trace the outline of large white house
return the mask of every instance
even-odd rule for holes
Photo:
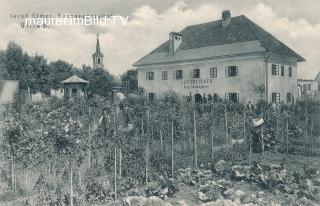
[[[199,100],[203,97],[217,96],[239,102],[249,101],[254,102],[262,98],[275,103],[281,102],[290,103],[296,99],[298,94],[297,83],[297,63],[306,60],[284,44],[245,16],[231,17],[230,11],[223,11],[222,15],[222,19],[215,21],[196,25],[188,26],[180,32],[171,32],[167,41],[135,63],[134,65],[138,70],[138,82],[139,86],[144,88],[150,100],[160,96],[164,93],[171,90],[179,94],[192,97],[195,101]]]

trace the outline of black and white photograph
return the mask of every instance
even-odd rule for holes
[[[85,0],[0,0],[0,206],[320,206],[320,1],[314,0]]]

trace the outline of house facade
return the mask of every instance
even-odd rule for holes
[[[298,79],[298,95],[299,99],[306,99],[315,98],[317,96],[318,90],[318,82],[316,80],[304,79]]]
[[[195,101],[200,100],[204,97],[209,98],[215,96],[229,99],[236,102],[256,102],[260,99],[265,99],[270,102],[279,103],[281,102],[290,103],[294,101],[298,94],[297,83],[297,63],[304,60],[303,58],[253,22],[244,16],[240,16],[231,18],[230,11],[223,11],[221,20],[206,23],[187,27],[180,32],[171,32],[169,35],[169,40],[164,43],[134,64],[138,70],[138,82],[139,86],[144,88],[150,100],[160,96],[169,91],[173,91],[181,95],[192,97]]]

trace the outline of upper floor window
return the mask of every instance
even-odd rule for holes
[[[192,72],[192,78],[200,78],[200,69],[193,69]]]
[[[177,70],[173,72],[173,79],[183,79],[183,71],[181,70]]]
[[[272,103],[280,103],[280,93],[272,93]]]
[[[282,64],[281,69],[281,76],[284,76],[284,66]]]
[[[311,91],[311,84],[308,84],[308,91]]]
[[[231,77],[238,76],[238,67],[236,66],[228,66],[226,69],[226,76]]]
[[[289,69],[288,74],[289,72],[288,76],[291,77],[292,77],[292,67],[287,68]]]
[[[168,71],[163,71],[162,74],[162,80],[168,80]]]
[[[154,80],[154,72],[146,72],[146,80]]]
[[[279,75],[279,65],[272,64],[272,75]]]
[[[211,68],[210,69],[210,78],[216,78],[217,76],[217,68],[215,67]]]

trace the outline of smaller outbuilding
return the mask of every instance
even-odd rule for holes
[[[73,75],[73,76],[61,82],[61,83],[63,87],[63,94],[64,98],[77,97],[86,97],[87,95],[87,89],[89,82],[89,81],[83,79],[75,75]]]

